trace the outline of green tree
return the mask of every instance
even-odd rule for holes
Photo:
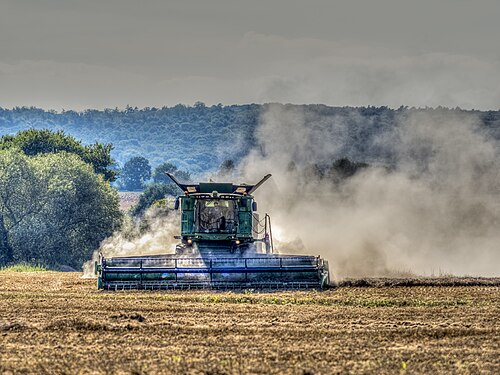
[[[53,132],[46,129],[41,130],[33,129],[19,131],[16,135],[5,135],[0,138],[0,150],[4,150],[14,148],[18,148],[25,154],[29,156],[35,156],[40,154],[64,152],[72,153],[77,155],[85,162],[92,165],[95,172],[103,175],[105,179],[111,182],[116,180],[117,176],[117,172],[111,168],[114,162],[110,155],[113,148],[112,144],[101,144],[96,142],[92,145],[83,145],[73,137],[66,134],[62,131]]]
[[[170,184],[172,181],[166,174],[166,173],[170,173],[175,174],[177,170],[177,166],[168,162],[164,162],[155,168],[155,169],[152,176],[153,176],[153,181],[156,183]]]
[[[173,182],[167,175],[167,173],[171,173],[178,179],[181,181],[188,182],[191,178],[190,173],[185,171],[179,170],[173,163],[165,162],[156,167],[153,173],[153,180],[155,183],[170,184]]]
[[[125,163],[121,172],[120,180],[122,188],[126,190],[139,190],[143,189],[145,182],[150,179],[151,175],[151,167],[147,158],[141,157],[133,157]]]
[[[0,151],[0,241],[0,263],[5,264],[14,261],[14,251],[10,239],[12,232],[18,228],[31,215],[38,214],[42,209],[42,205],[43,197],[39,195],[42,190],[45,190],[40,179],[31,166],[27,157],[18,151]]]
[[[152,183],[154,184],[149,184],[141,195],[137,203],[131,210],[131,214],[134,216],[138,216],[143,215],[146,210],[155,202],[168,196],[175,196],[181,192],[177,186],[173,184],[164,184]]]
[[[112,234],[121,222],[121,214],[119,210],[119,201],[117,193],[101,175],[96,174],[91,166],[85,163],[76,155],[64,152],[43,154],[29,158],[18,150],[0,150],[0,263],[5,264],[16,262],[29,262],[34,261],[48,265],[68,265],[76,268],[81,266],[83,262],[91,257],[93,251],[97,249],[101,241]]]

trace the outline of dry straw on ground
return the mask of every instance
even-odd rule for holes
[[[77,273],[0,273],[0,373],[98,373],[149,374],[167,373],[218,374],[251,373],[266,374],[398,373],[418,374],[441,373],[495,373],[500,367],[500,330],[498,325],[500,288],[496,286],[408,286],[389,287],[382,282],[375,287],[342,287],[324,292],[234,293],[196,292],[104,292],[95,290],[95,280],[81,279]]]

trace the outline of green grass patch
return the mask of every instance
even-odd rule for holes
[[[49,270],[44,266],[42,265],[35,265],[24,263],[18,263],[20,264],[16,264],[0,268],[0,272],[44,272]]]

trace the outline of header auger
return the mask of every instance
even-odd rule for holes
[[[167,174],[184,193],[175,200],[175,209],[181,211],[181,226],[175,253],[163,255],[101,258],[96,267],[99,288],[112,290],[131,289],[192,289],[199,288],[222,289],[321,289],[329,284],[328,262],[318,256],[276,254],[273,247],[271,221],[267,213],[261,220],[257,212],[257,206],[252,193],[272,176],[267,175],[255,185],[224,183],[212,183],[186,184],[180,183],[172,174]]]

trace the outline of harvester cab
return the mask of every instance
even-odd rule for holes
[[[322,289],[329,284],[329,273],[327,261],[318,256],[276,254],[274,250],[270,217],[266,213],[262,219],[257,213],[257,206],[252,193],[272,176],[267,175],[255,185],[210,182],[194,184],[185,184],[178,181],[172,174],[168,174],[171,179],[184,193],[175,200],[175,209],[180,210],[181,234],[175,237],[180,241],[174,253],[150,256],[112,257],[101,256],[96,266],[96,272],[98,276],[98,288],[114,290],[123,289],[183,289],[200,288],[223,289],[305,289],[309,288]]]
[[[266,215],[260,221],[257,212],[257,205],[252,195],[255,190],[271,177],[269,173],[257,185],[221,183],[181,184],[173,175],[167,174],[185,193],[176,199],[175,209],[181,209],[181,235],[176,237],[182,241],[176,248],[176,255],[197,254],[204,256],[247,255],[251,254],[262,253],[262,247],[267,255],[273,252],[272,233],[270,217]]]

